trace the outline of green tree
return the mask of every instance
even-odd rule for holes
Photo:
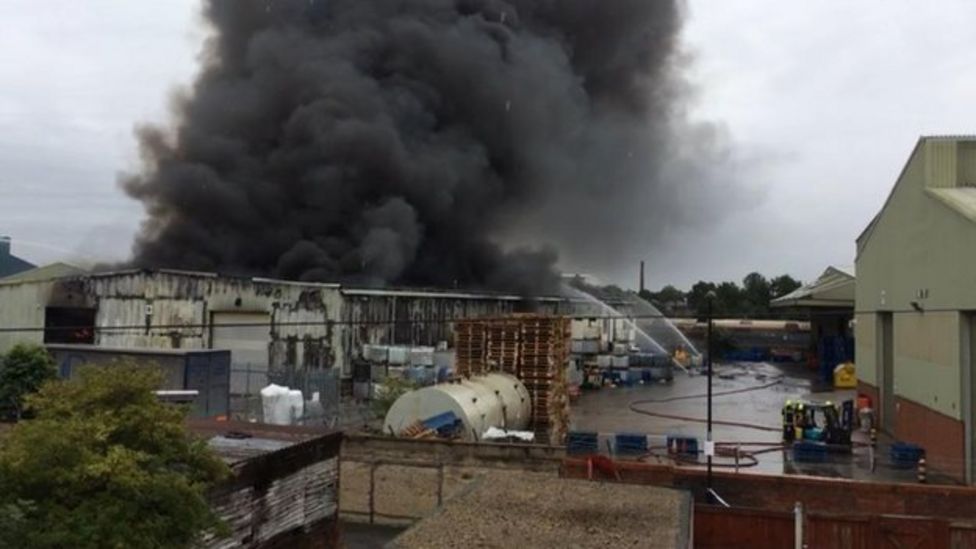
[[[716,285],[710,282],[700,281],[693,285],[687,295],[688,305],[699,316],[704,316],[707,311],[707,294],[712,291],[716,291]]]
[[[0,412],[4,409],[9,410],[18,421],[23,416],[24,402],[25,396],[36,391],[47,381],[56,377],[57,373],[55,362],[42,346],[21,343],[16,345],[5,355],[0,358]]]
[[[776,298],[786,295],[801,287],[801,282],[793,278],[789,274],[784,274],[774,278],[770,281],[771,297]]]
[[[743,292],[735,282],[723,282],[715,288],[716,298],[714,309],[715,315],[726,316],[739,316],[742,312],[744,303]]]
[[[770,284],[766,277],[757,272],[749,273],[743,280],[742,289],[742,302],[740,306],[744,314],[755,315],[761,315],[768,312],[770,299],[771,295]]]
[[[666,313],[672,313],[676,305],[685,302],[685,293],[671,285],[667,285],[657,292],[652,292],[645,290],[637,295],[641,299],[653,305],[660,311]]]
[[[77,380],[48,382],[26,401],[35,418],[20,422],[11,430],[0,448],[0,511],[5,528],[0,531],[0,547],[61,548],[188,548],[205,531],[221,528],[205,497],[209,488],[229,473],[226,466],[211,452],[205,441],[193,437],[184,429],[185,409],[159,402],[153,392],[162,379],[159,371],[131,364],[118,364],[107,367],[82,369]]]

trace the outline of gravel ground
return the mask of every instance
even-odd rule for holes
[[[549,474],[507,471],[487,473],[463,493],[454,498],[433,515],[425,519],[393,541],[389,547],[408,549],[542,547],[565,547],[588,548],[620,547],[665,548],[687,545],[690,499],[682,492],[662,488],[557,478]]]

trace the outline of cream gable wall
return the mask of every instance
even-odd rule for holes
[[[968,175],[976,149],[966,141],[961,148],[954,139],[922,139],[916,148],[879,216],[858,242],[856,299],[857,321],[856,345],[859,378],[873,385],[877,383],[875,311],[894,311],[894,369],[895,393],[952,417],[961,418],[960,406],[961,352],[959,311],[976,310],[976,224],[925,192],[925,188],[943,188],[955,186]],[[913,311],[912,301],[918,302],[926,312]],[[956,151],[963,152],[961,160]]]

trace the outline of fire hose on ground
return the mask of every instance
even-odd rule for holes
[[[715,456],[736,459],[731,463],[721,462],[713,463],[713,467],[744,468],[758,465],[758,455],[770,452],[781,451],[786,448],[782,443],[768,442],[732,442],[718,441],[715,445]],[[708,394],[696,394],[654,399],[644,399],[631,402],[629,406],[630,410],[636,413],[653,417],[696,423],[707,423],[707,419],[702,418],[657,412],[641,408],[642,405],[663,404],[677,401],[706,398]],[[744,428],[766,432],[782,432],[781,427],[771,427],[767,425],[727,420],[713,420],[711,424]],[[712,393],[713,398],[761,390],[780,384],[783,378],[777,378],[770,382],[756,386]],[[696,457],[684,456],[680,454],[668,455],[677,462],[684,464],[699,464]],[[639,458],[660,457],[654,450],[669,450],[665,447],[652,447],[648,454]],[[749,447],[760,447],[756,450],[742,450],[742,446]]]
[[[758,465],[758,455],[785,450],[787,445],[776,442],[750,442],[716,441],[715,446],[715,456],[736,459],[733,463],[723,462],[713,463],[713,467],[740,468],[752,467]],[[684,400],[707,398],[707,394],[694,394],[655,399],[642,399],[631,402],[628,408],[635,413],[655,417],[693,423],[707,423],[707,419],[703,418],[657,412],[640,408],[641,405],[663,404]],[[713,420],[712,424],[749,429],[766,432],[782,432],[782,427],[774,427],[766,425],[746,422],[726,420]],[[772,381],[760,385],[712,393],[713,398],[738,394],[765,389],[782,383],[783,377],[778,377]],[[679,454],[670,454],[667,456],[681,464],[700,464],[696,458]],[[640,458],[661,457],[654,450],[669,450],[665,447],[651,447],[649,452]],[[868,443],[854,441],[853,446],[868,446]],[[755,450],[742,450],[742,447],[759,447]]]

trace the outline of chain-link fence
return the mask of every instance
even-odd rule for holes
[[[261,389],[271,384],[282,386],[301,391],[305,402],[303,415],[297,420],[299,424],[325,426],[332,428],[366,427],[375,423],[375,415],[367,403],[356,400],[350,396],[342,397],[342,380],[337,369],[270,372],[264,366],[244,365],[231,368],[232,386],[239,389],[231,394],[231,414],[233,418],[246,421],[263,421]]]

